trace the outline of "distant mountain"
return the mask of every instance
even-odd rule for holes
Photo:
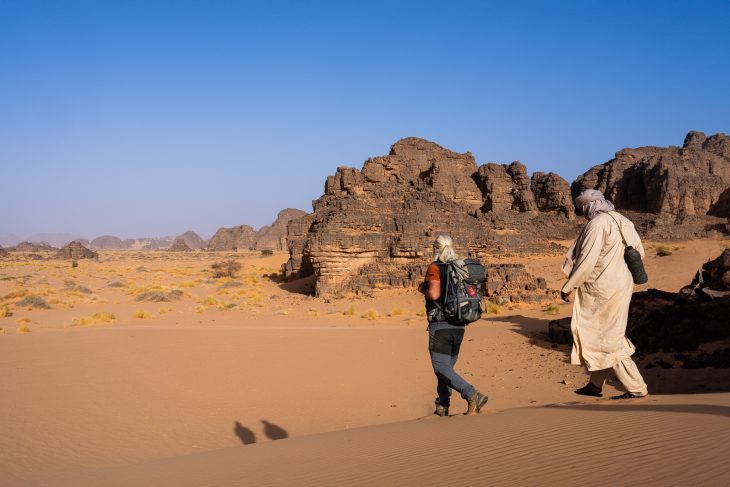
[[[24,240],[23,238],[14,234],[0,236],[0,246],[5,247],[11,247],[15,246]]]
[[[178,236],[176,239],[182,239],[189,248],[194,250],[199,249],[204,249],[208,243],[196,233],[190,230]]]
[[[264,226],[257,231],[247,224],[229,228],[223,227],[218,230],[208,243],[207,249],[214,251],[247,250],[287,250],[287,226],[290,221],[307,215],[305,211],[288,208],[279,212],[275,221],[269,226]]]
[[[125,243],[118,237],[109,235],[105,235],[96,238],[91,241],[90,246],[92,250],[120,250],[125,248]]]
[[[66,232],[57,232],[53,233],[40,233],[32,235],[24,239],[25,241],[34,242],[46,242],[55,247],[61,247],[73,241],[80,239],[84,239],[84,237]]]

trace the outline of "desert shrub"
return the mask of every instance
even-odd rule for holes
[[[113,281],[108,284],[108,287],[115,288],[121,288],[126,287],[126,284],[124,282],[120,281]]]
[[[264,256],[272,256],[273,254],[273,250],[269,249],[263,249],[265,250],[261,250],[261,255]]]
[[[488,314],[500,314],[501,310],[500,306],[497,304],[493,302],[489,301],[486,305],[485,310]]]
[[[44,309],[49,309],[51,308],[44,298],[36,295],[27,295],[15,304],[18,306],[25,307],[39,308]]]
[[[211,269],[213,269],[213,277],[216,278],[226,277],[235,278],[237,273],[242,268],[241,264],[234,259],[227,259],[222,261],[216,262],[211,265]]]
[[[207,296],[201,303],[205,306],[216,306],[220,303],[218,303],[217,299],[211,296]]]
[[[147,319],[151,317],[151,314],[144,310],[138,310],[134,313],[134,317],[138,319]]]
[[[550,304],[546,307],[545,312],[547,314],[554,315],[559,313],[560,311],[560,306],[557,304],[554,303]]]
[[[16,328],[16,333],[30,333],[31,331],[31,329],[26,325],[22,325]]]
[[[357,313],[357,311],[354,305],[350,305],[348,308],[343,314],[347,316],[355,316]]]
[[[393,309],[392,310],[390,314],[392,316],[400,316],[405,314],[405,312],[402,308],[398,307],[397,307]]]
[[[236,281],[227,281],[219,286],[219,289],[225,289],[235,287],[239,287],[243,286],[243,283]]]
[[[8,305],[3,305],[0,309],[0,318],[10,317],[14,314],[10,310]]]
[[[14,299],[23,297],[28,294],[26,289],[16,289],[7,294],[2,298],[7,299]]]
[[[90,325],[98,323],[110,323],[114,321],[116,317],[113,313],[107,312],[100,312],[91,316],[85,317],[80,318],[77,323],[82,326]]]
[[[239,308],[238,304],[234,303],[225,303],[221,302],[218,307],[218,309],[223,310],[230,310]]]
[[[658,256],[667,256],[672,255],[675,250],[678,250],[678,248],[670,245],[656,245],[655,248],[657,257]]]
[[[159,302],[167,302],[175,300],[179,300],[185,294],[180,290],[176,289],[168,292],[162,291],[146,291],[141,293],[136,297],[136,301]]]
[[[370,320],[374,320],[378,318],[379,314],[376,310],[372,309],[368,309],[361,317]]]

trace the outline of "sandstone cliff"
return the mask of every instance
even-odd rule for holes
[[[230,228],[220,228],[208,242],[207,250],[212,251],[247,250],[254,250],[256,243],[256,231],[251,227],[247,225],[241,225]]]
[[[288,243],[291,258],[283,268],[288,277],[316,275],[316,293],[321,296],[338,295],[345,291],[366,292],[378,287],[411,286],[422,279],[424,265],[430,257],[432,240],[441,232],[452,236],[461,255],[478,257],[485,261],[494,253],[506,254],[524,251],[544,251],[550,247],[546,239],[536,239],[535,235],[569,238],[577,233],[568,183],[554,174],[536,174],[531,180],[522,164],[516,162],[509,165],[489,164],[479,167],[470,153],[459,154],[422,139],[406,138],[395,143],[387,156],[368,158],[361,170],[342,166],[326,181],[324,195],[313,203],[314,212],[288,224]],[[547,291],[516,265],[508,274],[502,269],[490,269],[494,281],[514,279],[514,289],[496,286],[492,293],[504,292],[517,299],[524,299],[527,294],[545,295]]]
[[[639,228],[645,232],[656,232],[667,237],[688,237],[702,232],[709,225],[723,221],[713,217],[730,218],[730,137],[720,133],[709,137],[700,132],[688,132],[682,147],[642,147],[634,149],[624,149],[616,153],[614,159],[590,169],[572,184],[573,196],[587,188],[600,189],[621,210],[627,210],[636,214],[639,221],[644,220],[644,225]],[[681,224],[685,228],[675,228]]]
[[[290,221],[307,215],[307,213],[301,210],[288,208],[279,212],[276,219],[271,226],[262,227],[257,233],[256,242],[256,250],[273,250],[278,251],[287,250],[287,226]]]

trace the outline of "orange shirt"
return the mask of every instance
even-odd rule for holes
[[[426,272],[425,279],[425,281],[439,281],[440,283],[440,274],[438,266],[435,262],[430,264]]]

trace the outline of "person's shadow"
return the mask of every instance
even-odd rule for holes
[[[256,437],[253,431],[245,427],[239,422],[235,420],[234,433],[240,440],[244,445],[256,443]]]
[[[261,422],[264,426],[264,433],[266,437],[272,440],[276,440],[285,439],[289,437],[289,433],[279,426],[276,425],[265,420],[261,420]]]

